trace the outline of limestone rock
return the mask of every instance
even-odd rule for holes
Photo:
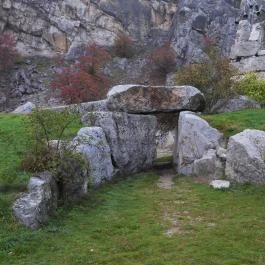
[[[180,113],[177,133],[176,138],[177,139],[174,154],[174,162],[177,168],[177,172],[181,174],[188,175],[193,175],[210,178],[217,177],[221,176],[223,170],[221,162],[218,156],[216,151],[219,147],[222,139],[222,134],[217,130],[213,128],[204,120],[198,116],[194,113],[185,111]]]
[[[13,208],[14,214],[22,224],[30,228],[37,228],[41,225],[46,223],[51,215],[53,214],[57,207],[57,198],[58,194],[56,184],[51,173],[47,172],[43,172],[32,177],[29,182],[28,189],[28,193],[23,194],[20,198],[15,201]]]
[[[24,104],[25,105],[20,106],[13,111],[12,113],[23,114],[27,114],[32,112],[36,107],[36,105],[31,102],[28,102]]]
[[[76,151],[84,155],[87,160],[88,160],[89,164],[89,176],[90,182],[93,186],[97,186],[103,182],[107,180],[111,180],[111,179],[115,173],[114,166],[113,168],[111,157],[110,148],[107,142],[103,129],[99,127],[87,127],[79,130],[77,137],[74,138],[73,143],[76,147]]]
[[[215,189],[226,189],[230,187],[230,183],[229,181],[221,180],[214,180],[210,182],[210,186],[214,188]]]
[[[110,147],[114,166],[118,168],[123,173],[128,174],[137,172],[152,166],[154,160],[156,156],[156,132],[157,122],[155,117],[150,115],[138,115],[115,112],[92,112],[84,115],[82,118],[83,123],[89,126],[98,126],[102,128],[105,133],[107,141]]]
[[[203,157],[194,161],[194,175],[210,179],[215,178],[222,177],[224,173],[224,168],[222,163],[218,157],[217,156],[216,150],[210,149],[203,156]]]
[[[240,133],[233,136],[229,138],[227,153],[226,171],[226,176],[230,179],[240,182],[265,183],[265,131],[253,130],[247,129]]]
[[[241,110],[246,109],[260,109],[261,107],[259,103],[252,99],[246,96],[239,95],[226,101],[224,100],[219,100],[216,105],[212,108],[211,112],[214,113],[232,112]]]
[[[171,86],[167,87],[157,86],[129,85],[119,85],[114,87],[109,91],[108,96],[108,101],[107,105],[109,110],[116,111],[124,111],[130,113],[147,113],[170,112],[175,112],[183,110],[199,111],[204,109],[205,103],[205,99],[203,95],[199,90],[194,87],[188,86]]]

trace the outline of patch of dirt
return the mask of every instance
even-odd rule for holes
[[[164,170],[160,170],[159,174],[160,176],[159,180],[157,184],[159,188],[163,189],[167,189],[170,190],[174,185],[173,178],[175,174],[174,173],[173,169],[166,169]]]

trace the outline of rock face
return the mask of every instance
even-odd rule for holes
[[[253,71],[261,72],[259,71],[265,71],[265,58],[264,35],[264,25],[265,21],[263,15],[257,15],[255,8],[248,8],[248,5],[246,5],[247,0],[241,0],[241,15],[242,19],[238,21],[238,25],[234,44],[231,49],[231,58],[234,62],[234,66],[238,68],[241,73]],[[256,4],[258,4],[258,10],[262,5],[264,1],[256,1]]]
[[[52,56],[56,52],[67,52],[72,53],[76,47],[83,43],[93,40],[102,45],[111,45],[119,32],[127,32],[134,38],[142,41],[146,43],[148,38],[153,40],[161,38],[169,31],[172,24],[174,14],[177,7],[175,1],[160,1],[120,0],[114,1],[104,0],[66,0],[62,1],[48,0],[3,0],[0,5],[0,31],[5,30],[10,30],[14,31],[17,37],[19,50],[24,54],[35,54]]]
[[[20,106],[13,111],[13,113],[18,114],[26,114],[30,113],[36,108],[35,104],[32,103],[32,102],[28,102],[24,104],[25,105]]]
[[[205,99],[202,93],[197,89],[193,87],[189,86],[173,86],[169,87],[155,86],[129,85],[119,85],[114,87],[109,91],[108,96],[108,101],[107,105],[109,110],[116,111],[124,111],[130,113],[148,113],[171,112],[175,112],[183,110],[199,111],[204,109],[205,103]]]
[[[229,138],[227,153],[226,172],[226,176],[230,179],[239,182],[265,183],[265,132],[257,130],[249,130],[249,129],[233,136]]]
[[[105,133],[107,140],[111,150],[113,165],[119,169],[124,174],[134,173],[152,166],[154,160],[156,156],[156,132],[157,122],[155,117],[150,115],[136,115],[124,113],[112,112],[92,112],[84,115],[82,119],[85,124],[89,126],[98,126],[102,128]]]
[[[15,202],[13,207],[14,215],[18,218],[21,223],[30,228],[37,228],[48,221],[49,216],[53,214],[57,207],[57,189],[56,184],[51,173],[47,172],[44,172],[31,177],[28,187],[28,193],[24,194]]]
[[[239,0],[221,0],[217,2],[209,1],[172,0],[164,1],[152,0],[148,1],[136,0],[119,0],[115,1],[105,0],[66,0],[62,1],[48,0],[3,0],[0,5],[0,30],[10,30],[16,33],[18,49],[24,54],[30,54],[53,55],[56,51],[72,53],[76,47],[92,39],[102,45],[111,45],[119,32],[126,32],[136,40],[144,45],[153,45],[166,40],[171,39],[174,47],[184,61],[199,59],[203,54],[203,47],[202,40],[204,35],[220,36],[220,44],[224,53],[229,54],[230,48],[234,39],[236,27],[234,22],[239,10]]]
[[[174,156],[174,162],[177,168],[178,173],[186,175],[194,175],[207,178],[215,178],[223,176],[223,168],[221,159],[218,154],[219,154],[218,150],[220,147],[222,136],[223,135],[213,128],[204,120],[191,112],[180,112],[179,121],[176,139],[177,138]]]
[[[232,112],[241,110],[246,109],[259,109],[261,108],[260,104],[246,96],[238,95],[240,96],[237,96],[228,100],[228,101],[221,100],[212,108],[211,112],[214,113]]]
[[[88,161],[89,165],[89,173],[90,185],[97,186],[107,180],[111,180],[111,179],[115,173],[111,158],[110,148],[107,142],[103,129],[99,127],[88,127],[80,129],[80,130],[75,138],[74,137],[73,143],[76,147],[76,151],[84,155]]]
[[[231,47],[234,42],[236,31],[236,26],[235,21],[240,11],[240,0],[224,0],[216,1],[206,0],[202,1],[180,0],[178,3],[178,9],[174,17],[174,22],[172,26],[172,31],[171,33],[173,46],[178,55],[182,60],[184,62],[197,62],[206,57],[203,50],[204,46],[204,36],[210,36],[208,37],[218,38],[219,45],[223,54],[225,55],[229,55]]]

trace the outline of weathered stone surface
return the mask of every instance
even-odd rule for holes
[[[217,130],[213,128],[204,120],[195,114],[191,112],[181,112],[179,118],[178,128],[176,138],[177,139],[174,154],[174,162],[177,168],[177,172],[181,174],[188,175],[194,175],[202,177],[213,178],[222,175],[222,165],[216,151],[219,147],[222,139],[222,134]]]
[[[226,171],[226,176],[230,179],[240,182],[265,183],[265,132],[257,130],[251,130],[247,129],[240,133],[233,136],[229,138],[227,153]]]
[[[25,105],[20,106],[13,111],[13,113],[22,114],[26,114],[30,113],[36,108],[35,104],[32,103],[32,102],[28,102],[24,104]]]
[[[218,45],[220,46],[222,54],[229,55],[231,47],[234,42],[236,33],[236,27],[235,20],[239,13],[240,4],[240,0],[230,1],[225,0],[215,1],[202,1],[180,0],[178,2],[178,8],[174,17],[175,19],[172,26],[172,34],[171,36],[172,44],[179,58],[182,58],[183,63],[197,62],[202,60],[200,59],[205,59],[205,52],[204,48],[205,40],[205,36],[216,38],[218,38]]]
[[[58,193],[57,189],[56,184],[51,173],[47,172],[43,172],[32,177],[29,182],[28,189],[28,193],[23,194],[14,204],[13,208],[14,214],[22,224],[30,228],[37,228],[48,221],[49,216],[53,214],[57,207],[57,199]]]
[[[10,0],[0,3],[0,15],[2,23],[0,29],[14,31],[18,40],[17,45],[21,53],[28,55],[44,55],[48,56],[55,55],[55,51],[69,51],[70,53],[77,47],[89,41],[95,41],[99,44],[109,46],[113,44],[118,33],[123,32],[128,32],[134,39],[147,43],[150,39],[153,41],[161,38],[166,40],[166,34],[170,29],[173,21],[173,17],[177,7],[175,1],[158,1],[154,0],[148,1],[133,0],[101,1],[71,0],[60,1],[40,0]]]
[[[102,128],[105,133],[110,148],[114,166],[118,168],[123,173],[133,173],[151,167],[156,156],[156,138],[155,140],[156,132],[157,122],[155,117],[150,115],[137,115],[115,112],[92,112],[86,114],[82,117],[83,123],[89,126],[98,126]]]
[[[265,71],[265,57],[264,55],[262,56],[257,56],[241,58],[242,59],[238,62],[233,62],[233,66],[237,68],[238,69],[240,73],[254,72]]]
[[[260,104],[246,96],[238,95],[240,96],[237,96],[228,100],[221,100],[214,106],[213,107],[211,111],[213,113],[232,112],[241,110],[246,109],[259,109],[261,108]]]
[[[213,149],[209,149],[203,156],[203,157],[194,161],[194,175],[210,179],[222,177],[224,174],[224,167],[221,161],[217,156],[216,150]]]
[[[109,110],[118,111],[124,111],[130,113],[149,113],[170,112],[174,112],[184,110],[199,111],[204,109],[205,103],[205,99],[203,95],[197,88],[189,86],[174,86],[170,87],[154,86],[130,85],[119,85],[114,87],[109,91],[108,96],[108,101],[107,105]]]
[[[89,165],[89,175],[90,185],[97,186],[107,180],[111,180],[115,172],[114,168],[112,164],[110,148],[107,142],[103,129],[99,127],[87,127],[80,129],[76,137],[74,138],[73,143],[76,147],[75,150],[80,153],[83,154],[88,161]]]
[[[215,189],[225,189],[230,188],[230,183],[229,181],[221,180],[214,180],[212,181],[211,181],[209,185]]]

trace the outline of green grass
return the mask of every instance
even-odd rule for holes
[[[16,223],[11,214],[11,202],[17,194],[0,195],[0,264],[33,265],[37,264],[54,265],[81,264],[133,265],[137,264],[150,265],[205,265],[209,264],[246,265],[252,264],[259,265],[265,264],[265,187],[239,186],[227,191],[216,191],[203,184],[196,183],[188,178],[175,178],[175,185],[172,190],[164,190],[157,187],[158,176],[153,173],[147,173],[134,176],[115,184],[109,184],[90,194],[90,197],[73,208],[67,208],[59,210],[56,215],[47,226],[35,231],[27,230]],[[165,234],[171,229],[176,232],[171,237]]]
[[[9,184],[16,185],[20,185],[26,183],[28,178],[28,174],[20,170],[19,166],[26,152],[28,147],[27,143],[26,130],[27,132],[26,124],[26,120],[28,116],[24,115],[0,114],[0,174],[0,188]],[[67,137],[74,136],[78,130],[81,126],[80,121],[74,121],[67,129],[65,135]]]
[[[12,215],[12,204],[18,196],[17,192],[0,193],[0,264],[7,265],[76,265],[125,265],[220,265],[265,265],[265,186],[235,186],[227,191],[216,191],[204,184],[196,183],[193,179],[185,177],[174,177],[175,186],[170,190],[159,189],[157,185],[158,177],[155,173],[142,173],[116,183],[106,185],[95,191],[91,191],[88,198],[73,207],[60,208],[47,226],[32,231],[19,225]],[[28,116],[8,115],[0,115],[0,182],[13,175],[15,179],[13,184],[26,183],[27,177],[24,173],[19,171],[18,166],[26,149],[25,126],[24,120]],[[248,128],[264,129],[265,110],[253,110],[234,113],[205,116],[211,124],[224,132],[227,136]],[[72,125],[67,132],[67,136],[74,135],[81,125],[77,123]],[[172,157],[157,159],[157,163],[165,163],[171,161]]]
[[[217,114],[213,115],[204,115],[203,118],[204,118],[214,127],[218,129],[223,132],[225,136],[230,136],[240,132],[247,128],[251,129],[255,129],[264,130],[265,132],[265,107],[264,109],[250,110],[245,110],[237,112]]]

